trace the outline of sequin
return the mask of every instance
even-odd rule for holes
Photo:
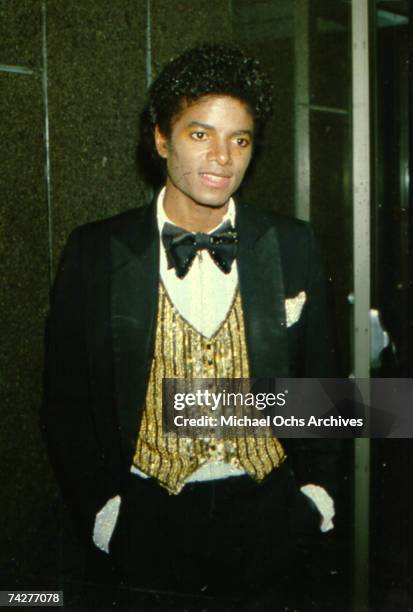
[[[239,288],[235,293],[234,300],[226,318],[215,334],[210,339],[203,336],[184,319],[175,308],[161,282],[159,289],[159,301],[154,354],[144,409],[133,462],[138,469],[155,479],[172,494],[178,494],[184,488],[186,479],[202,466],[214,462],[223,462],[244,470],[256,480],[261,480],[284,461],[285,455],[282,445],[269,431],[269,437],[255,437],[251,435],[224,439],[214,438],[214,432],[208,437],[197,439],[178,436],[172,432],[164,436],[162,429],[162,378],[249,378],[249,369],[243,315]]]

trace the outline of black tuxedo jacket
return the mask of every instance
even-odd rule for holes
[[[124,491],[127,483],[149,375],[154,344],[159,278],[159,237],[156,221],[156,208],[153,204],[123,213],[115,217],[83,226],[73,231],[65,247],[52,293],[46,336],[45,383],[42,423],[48,446],[64,496],[85,536],[90,540],[96,513],[109,498]],[[324,278],[310,226],[303,222],[260,212],[248,206],[237,205],[236,223],[240,238],[237,259],[251,377],[328,377],[332,375],[332,348]],[[307,300],[299,320],[287,330],[285,318],[285,299],[296,296],[301,290],[306,292]],[[297,467],[299,480],[320,481],[315,460],[310,466],[302,443],[297,451],[288,450],[297,459],[303,457],[302,468]]]

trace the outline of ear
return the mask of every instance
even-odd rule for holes
[[[166,159],[168,155],[168,140],[166,136],[161,132],[159,126],[156,124],[154,133],[155,145],[158,153],[161,157]]]

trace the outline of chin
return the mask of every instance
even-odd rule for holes
[[[213,196],[195,197],[192,199],[199,205],[214,208],[219,208],[227,204],[232,195],[233,194],[227,194],[225,195],[223,194],[218,197],[217,195]]]

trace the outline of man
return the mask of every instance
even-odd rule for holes
[[[295,559],[301,538],[332,529],[333,502],[322,488],[311,483],[299,491],[282,443],[274,437],[226,440],[172,440],[162,432],[162,378],[251,378],[331,375],[332,354],[324,282],[311,231],[306,223],[256,212],[252,207],[237,205],[232,198],[243,179],[272,110],[271,87],[257,62],[238,50],[216,45],[190,50],[168,65],[151,87],[143,127],[155,162],[162,161],[165,185],[152,204],[74,230],[66,246],[53,291],[48,325],[45,376],[44,429],[62,489],[85,543],[92,543],[111,557],[132,583],[155,588],[188,590],[201,593],[228,592],[254,597],[282,578]],[[316,475],[310,464],[306,470],[313,482]],[[300,462],[300,454],[291,449],[292,460]]]

